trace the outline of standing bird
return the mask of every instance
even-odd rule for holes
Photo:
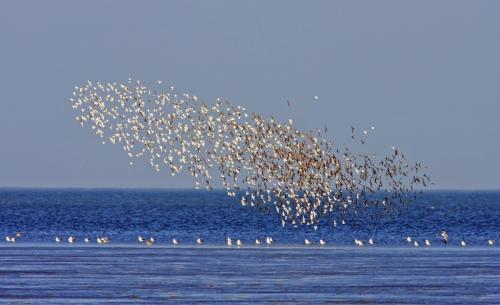
[[[325,246],[327,243],[324,239],[320,239],[319,243],[320,243],[321,246]]]
[[[466,244],[465,240],[461,240],[461,241],[460,243],[463,248],[464,246],[465,248]]]
[[[197,238],[196,242],[198,245],[202,245],[204,243],[203,239],[199,238]]]
[[[141,236],[138,236],[137,241],[138,239],[138,242],[142,243],[146,240]]]
[[[374,245],[375,242],[374,242],[372,238],[370,238],[368,242],[370,245]]]
[[[418,241],[415,240],[414,242],[414,246],[417,247],[419,247],[419,245]]]
[[[243,243],[239,238],[236,243],[238,247],[244,246],[243,245]]]
[[[448,242],[448,238],[449,236],[446,230],[444,229],[442,229],[440,233],[440,234],[442,238],[443,243],[447,244]]]
[[[75,237],[71,236],[67,238],[68,242],[68,243],[72,244],[76,241]]]
[[[233,245],[232,241],[233,240],[229,237],[228,236],[226,242],[228,246],[232,246]]]
[[[305,245],[311,245],[311,241],[306,238],[304,241]]]
[[[62,240],[58,237],[55,237],[55,241],[56,243],[60,243],[61,241]]]
[[[427,239],[425,239],[425,245],[429,247],[430,245],[431,247],[431,242]]]
[[[258,239],[255,240],[256,245],[261,245],[261,241]]]
[[[175,238],[173,238],[172,241],[173,244],[176,245],[180,244],[180,241]]]
[[[84,241],[86,243],[90,243],[90,239],[89,238],[85,238]]]
[[[495,244],[495,240],[490,239],[489,241],[488,239],[488,244],[489,246],[493,246]]]
[[[266,244],[269,245],[273,244],[274,241],[272,237],[266,237]]]

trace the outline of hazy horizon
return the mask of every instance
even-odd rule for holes
[[[327,137],[342,146],[349,142],[351,124],[360,129],[375,125],[375,132],[363,149],[381,154],[388,152],[390,145],[396,145],[412,160],[418,160],[430,167],[436,190],[500,190],[500,144],[498,140],[500,105],[500,17],[500,1],[428,1],[410,2],[388,1],[272,1],[237,2],[227,1],[142,1],[72,1],[15,1],[0,4],[0,67],[0,106],[0,188],[89,188],[190,189],[194,182],[186,175],[171,177],[167,170],[157,173],[148,166],[147,159],[129,167],[127,157],[118,146],[101,144],[89,130],[79,127],[69,100],[73,87],[86,81],[125,82],[130,77],[148,84],[161,80],[212,104],[219,95],[266,116],[274,114],[281,120],[292,118],[296,126],[304,130],[328,127]],[[292,101],[292,107],[286,107],[287,98]],[[320,96],[316,103],[312,96]]]

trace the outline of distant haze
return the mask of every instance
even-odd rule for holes
[[[413,160],[419,160],[431,167],[437,189],[500,189],[500,1],[150,1],[3,1],[0,5],[0,186],[43,187],[192,187],[192,180],[186,176],[172,178],[167,171],[157,173],[148,167],[147,159],[129,167],[127,157],[118,146],[100,144],[94,135],[78,125],[69,101],[73,87],[87,80],[125,82],[130,77],[149,83],[159,80],[174,85],[177,90],[191,92],[210,103],[220,96],[265,115],[275,114],[280,120],[293,119],[295,125],[305,130],[328,127],[328,137],[340,145],[348,144],[351,124],[361,130],[373,125],[377,128],[363,149],[381,154],[389,151],[391,145],[397,145]]]

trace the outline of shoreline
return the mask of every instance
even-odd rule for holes
[[[419,251],[423,250],[442,251],[470,251],[487,250],[500,251],[500,247],[496,246],[470,246],[462,247],[459,245],[441,246],[422,246],[418,247],[410,246],[401,246],[397,245],[393,246],[386,245],[374,246],[336,245],[333,244],[324,246],[316,245],[280,244],[274,244],[270,246],[264,245],[255,245],[229,246],[218,244],[205,244],[201,245],[191,244],[186,244],[174,245],[161,243],[150,246],[144,244],[132,243],[110,243],[105,245],[97,244],[87,244],[81,243],[73,244],[63,243],[59,244],[47,242],[18,242],[14,243],[0,243],[0,248],[52,248],[75,249],[82,249],[97,248],[101,249],[110,248],[137,249],[191,249],[195,250],[212,249],[226,249],[231,250],[256,249],[271,250],[269,249],[288,250],[338,250],[345,251],[349,250],[370,251],[388,250],[407,251]]]

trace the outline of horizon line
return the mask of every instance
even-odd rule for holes
[[[216,191],[227,191],[223,188],[214,188],[211,190],[201,189],[197,189],[190,187],[134,187],[112,186],[0,186],[0,190],[14,189],[25,190],[57,190],[55,189],[64,190],[132,190],[152,190],[173,191],[177,190],[188,191],[188,190],[193,191],[207,192]],[[470,188],[472,189],[464,188],[430,188],[428,189],[419,189],[414,191],[433,192],[500,192],[500,188]]]

